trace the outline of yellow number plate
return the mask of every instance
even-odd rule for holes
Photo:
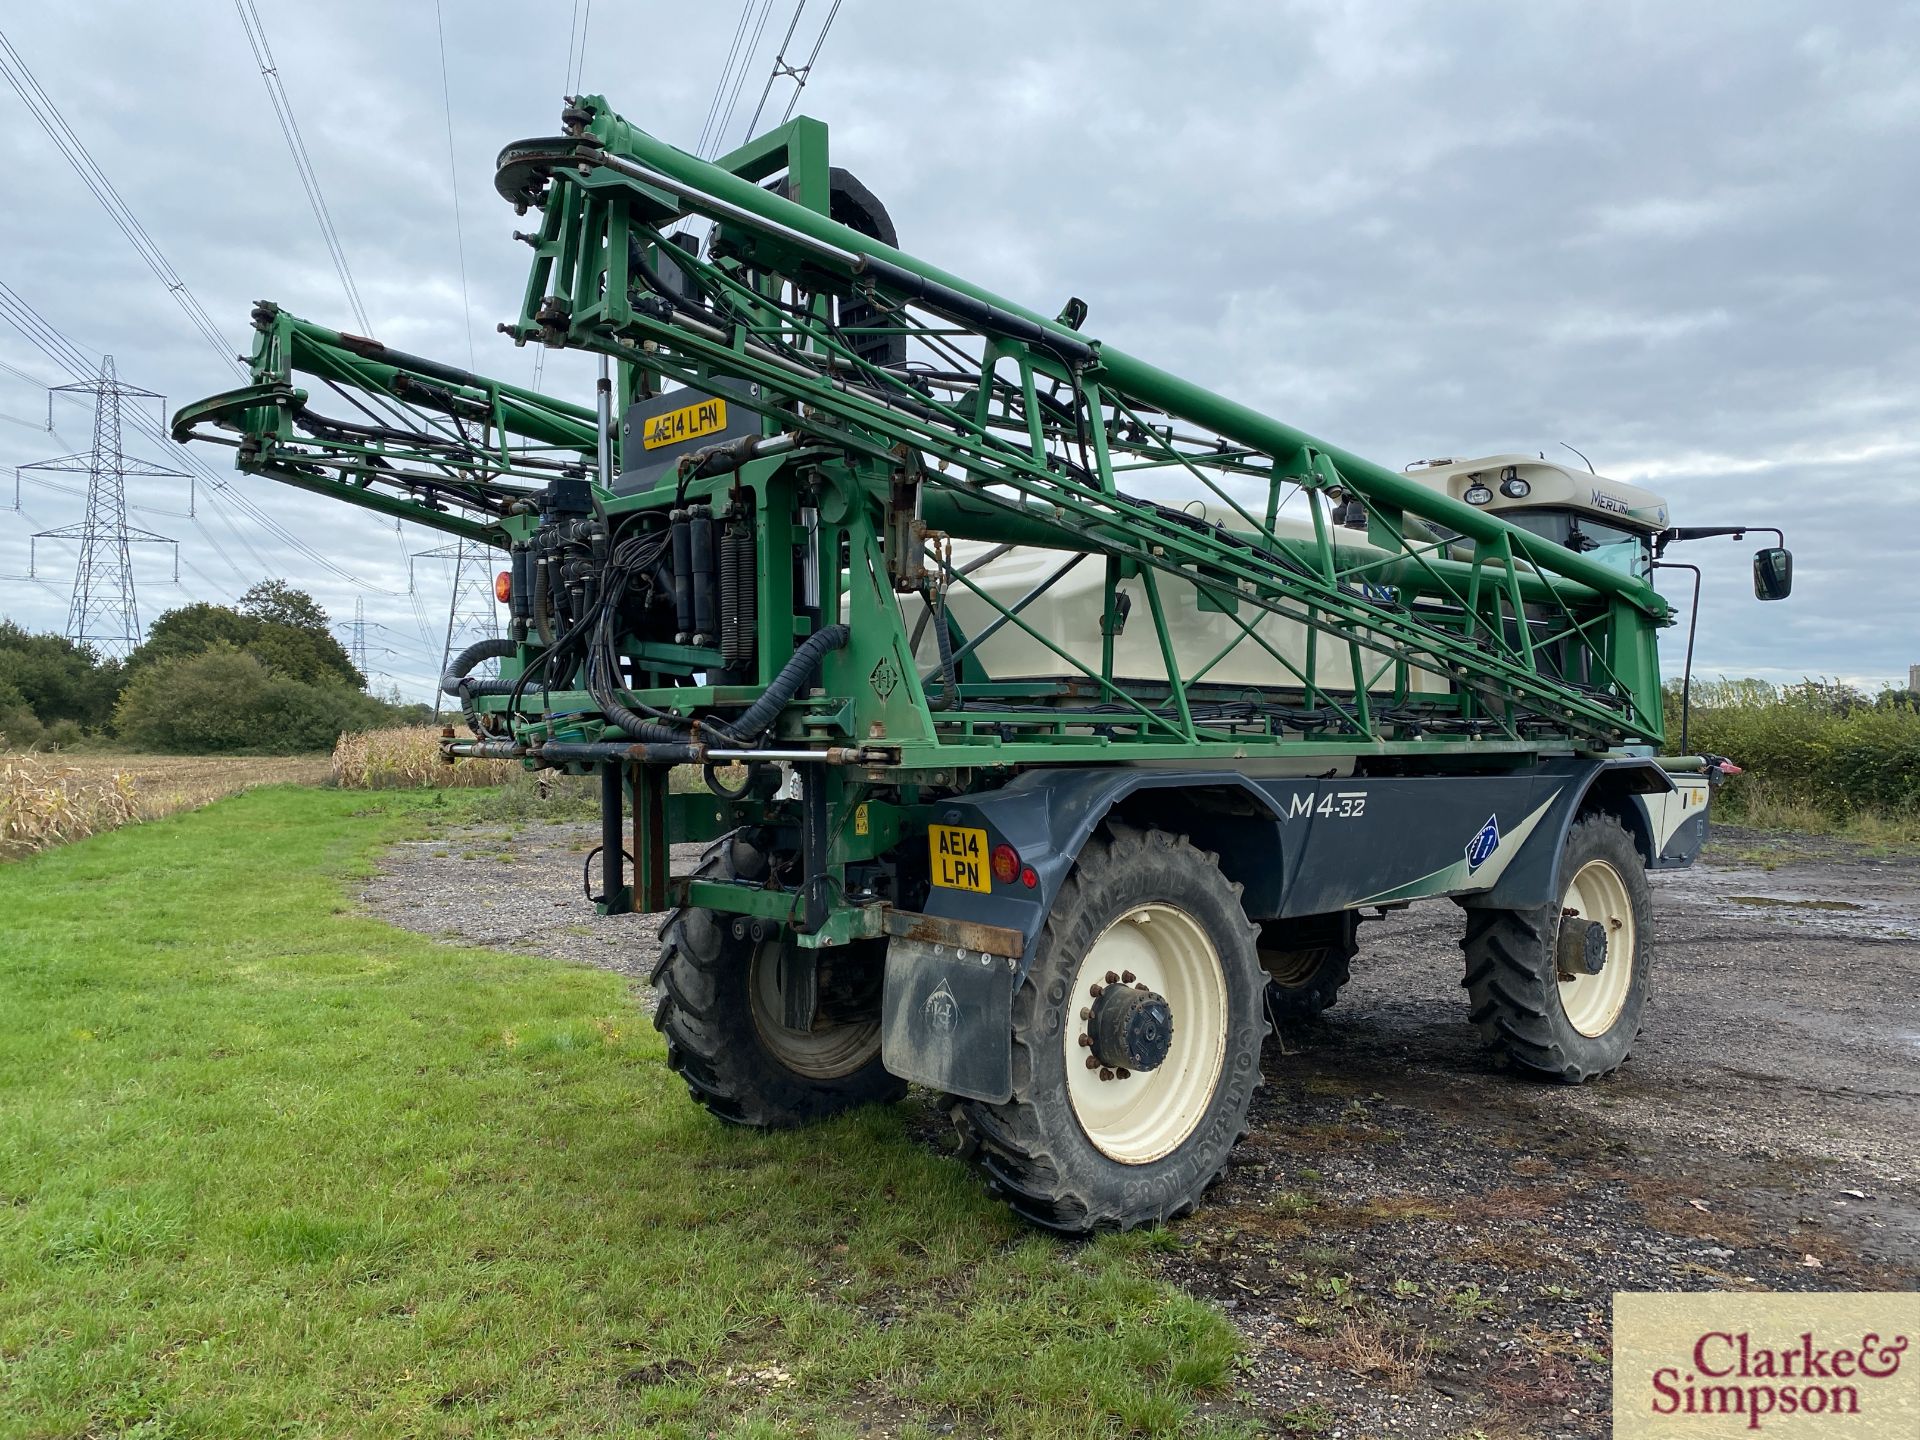
[[[725,429],[727,422],[725,400],[715,397],[654,416],[647,421],[643,435],[643,446],[647,451],[702,437]]]
[[[935,825],[928,830],[932,869],[932,883],[939,887],[989,893],[991,885],[986,831],[982,829]]]

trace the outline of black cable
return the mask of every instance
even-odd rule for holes
[[[587,854],[583,863],[583,891],[587,900],[591,903],[600,903],[605,899],[604,895],[595,895],[592,890],[591,876],[594,859],[604,852],[605,846],[597,843]],[[633,856],[622,849],[622,855],[630,866],[638,866]]]

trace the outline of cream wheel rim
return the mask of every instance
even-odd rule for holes
[[[1582,1035],[1595,1038],[1605,1035],[1619,1020],[1632,986],[1637,955],[1637,931],[1629,892],[1617,870],[1606,860],[1593,859],[1576,872],[1562,901],[1562,923],[1599,923],[1605,930],[1605,959],[1599,973],[1560,977],[1559,999],[1569,1023]]]
[[[1221,1080],[1227,1045],[1228,988],[1219,951],[1201,924],[1184,910],[1154,902],[1131,908],[1109,924],[1082,959],[1074,977],[1070,1002],[1071,1022],[1063,1028],[1068,1096],[1077,1122],[1097,1150],[1123,1164],[1146,1164],[1167,1156],[1191,1136],[1207,1112]],[[1099,992],[1112,983],[1139,985],[1165,998],[1174,1019],[1165,1061],[1152,1070],[1126,1072],[1089,1065],[1088,1015]]]
[[[818,1023],[812,1030],[800,1031],[787,1027],[780,983],[780,963],[788,942],[771,938],[756,945],[749,963],[748,990],[751,1019],[763,1045],[784,1067],[808,1079],[831,1080],[843,1078],[860,1069],[878,1053],[880,1046],[879,1020],[867,1022]]]

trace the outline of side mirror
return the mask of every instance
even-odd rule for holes
[[[1753,563],[1754,591],[1756,598],[1763,601],[1773,601],[1785,598],[1790,594],[1792,586],[1792,554],[1786,548],[1766,548],[1755,552]]]

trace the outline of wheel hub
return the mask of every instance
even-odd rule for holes
[[[1559,974],[1564,980],[1586,975],[1600,975],[1606,963],[1608,946],[1607,927],[1596,921],[1586,921],[1570,910],[1563,917],[1556,945],[1556,963]]]
[[[1143,985],[1108,984],[1094,1001],[1087,1021],[1092,1054],[1102,1067],[1117,1072],[1146,1072],[1158,1068],[1168,1056],[1173,1036],[1173,1013],[1167,1000]]]

